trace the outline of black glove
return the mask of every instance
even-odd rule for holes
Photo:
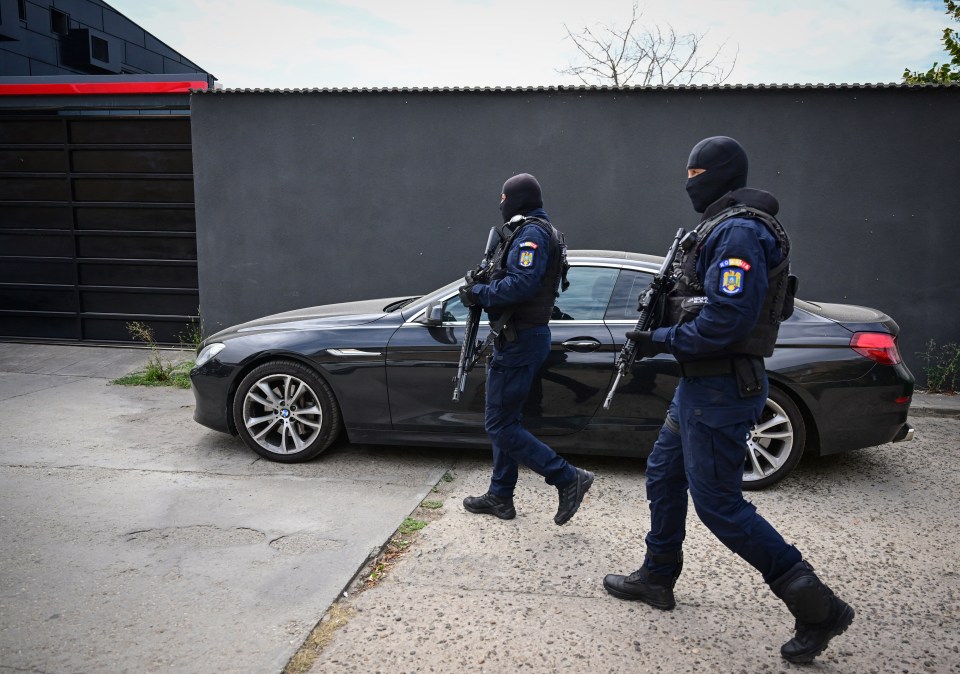
[[[467,285],[473,285],[479,282],[479,280],[476,275],[478,271],[474,270],[470,270],[465,275],[464,279]]]
[[[479,304],[479,299],[476,294],[472,292],[473,284],[470,284],[459,287],[459,296],[463,305],[468,308],[473,307]]]
[[[662,342],[654,342],[652,339],[652,331],[638,331],[634,330],[626,333],[627,339],[635,341],[637,345],[636,350],[637,357],[646,358],[652,357],[658,354],[667,352],[666,344]]]

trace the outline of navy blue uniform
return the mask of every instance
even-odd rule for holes
[[[667,312],[669,327],[629,333],[645,356],[667,351],[677,357],[682,375],[658,438],[647,462],[647,495],[651,512],[651,527],[646,537],[647,551],[643,567],[628,575],[607,574],[603,586],[615,598],[642,601],[663,611],[675,608],[673,589],[682,569],[688,492],[700,519],[721,542],[757,569],[795,618],[795,635],[779,649],[783,658],[794,663],[809,663],[851,624],[856,612],[819,580],[810,564],[743,498],[742,484],[749,431],[764,409],[770,387],[760,358],[773,352],[780,323],[792,308],[793,281],[789,276],[789,239],[775,218],[780,206],[771,194],[746,187],[748,159],[741,145],[729,136],[712,136],[695,144],[688,159],[686,191],[696,212],[702,214],[697,247],[682,254],[678,281]]]
[[[547,483],[554,486],[566,484],[576,479],[575,468],[521,425],[522,409],[534,380],[550,352],[551,334],[548,325],[518,329],[516,341],[498,340],[487,372],[485,429],[493,445],[493,470],[489,492],[497,496],[512,498],[518,477],[518,464],[523,464],[544,477]],[[472,289],[493,320],[507,308],[531,300],[539,290],[550,259],[551,238],[543,228],[535,224],[526,224],[519,229],[513,238],[503,265],[507,275],[488,284],[476,284]],[[547,220],[546,213],[539,208],[527,215]]]
[[[658,556],[680,551],[684,539],[688,489],[699,518],[729,548],[760,571],[768,583],[777,578],[802,559],[798,550],[787,543],[741,494],[748,431],[761,415],[769,388],[765,377],[760,394],[740,398],[735,376],[731,374],[681,378],[660,435],[647,462],[647,495],[651,510],[651,529],[646,538],[649,550]],[[693,321],[654,330],[653,341],[662,343],[681,363],[733,355],[726,347],[744,338],[756,324],[767,289],[768,270],[780,263],[781,255],[774,237],[760,221],[737,216],[722,223],[708,236],[697,260],[697,276],[703,282],[707,303]],[[670,577],[676,567],[648,560],[650,572]]]

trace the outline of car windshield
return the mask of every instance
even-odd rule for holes
[[[405,320],[409,320],[425,307],[433,299],[446,296],[457,289],[461,285],[465,282],[461,278],[433,291],[425,294],[402,307],[402,314]]]

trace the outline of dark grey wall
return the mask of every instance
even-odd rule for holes
[[[870,305],[892,314],[904,329],[900,347],[918,375],[921,369],[916,354],[930,340],[960,341],[960,283],[952,261],[960,247],[960,168],[960,88],[852,87],[647,90],[228,92],[193,95],[192,105],[201,310],[207,332],[258,316],[314,304],[428,291],[455,278],[477,262],[489,226],[498,222],[499,189],[506,177],[525,170],[536,175],[543,186],[546,208],[573,248],[614,248],[662,254],[676,228],[697,223],[684,190],[686,157],[692,145],[704,136],[724,134],[740,139],[751,160],[750,185],[773,192],[781,201],[783,220],[794,241],[793,265],[804,299]]]

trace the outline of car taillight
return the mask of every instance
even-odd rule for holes
[[[850,347],[859,354],[880,364],[891,365],[898,364],[901,360],[894,336],[888,333],[858,332],[851,337]]]

